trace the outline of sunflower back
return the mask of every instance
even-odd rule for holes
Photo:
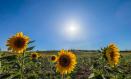
[[[114,44],[110,44],[110,46],[109,44],[106,50],[106,56],[107,60],[111,67],[112,67],[116,66],[119,62],[120,55],[118,47]]]

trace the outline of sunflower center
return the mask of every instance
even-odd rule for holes
[[[32,54],[32,58],[36,58],[37,57],[36,54]]]
[[[65,67],[69,66],[69,65],[71,61],[69,57],[70,56],[63,55],[65,56],[61,56],[59,60],[61,66]]]
[[[113,50],[110,54],[111,60],[115,59],[114,58],[114,54]]]
[[[57,57],[53,56],[52,55],[51,60],[55,60],[56,58]]]
[[[14,41],[14,45],[19,48],[22,48],[25,44],[25,40],[23,38],[19,38]]]

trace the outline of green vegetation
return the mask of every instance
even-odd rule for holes
[[[91,51],[85,52],[79,51],[74,51],[77,57],[77,59],[78,63],[76,68],[75,69],[70,75],[68,74],[64,77],[67,79],[131,79],[131,74],[130,76],[131,70],[131,52],[121,52],[121,57],[119,65],[115,68],[112,68],[106,65],[102,60],[103,60],[100,53],[94,52],[89,52]],[[57,72],[56,71],[55,64],[51,63],[49,59],[50,55],[56,54],[57,50],[54,54],[54,51],[50,51],[40,52],[39,50],[41,57],[37,58],[39,59],[35,61],[30,60],[30,52],[25,52],[26,54],[24,62],[25,62],[23,71],[24,79],[61,79],[61,75]],[[0,79],[19,79],[21,74],[20,73],[20,66],[18,63],[17,59],[18,55],[7,52],[1,52],[0,55],[1,66],[0,69],[1,74],[0,75]]]

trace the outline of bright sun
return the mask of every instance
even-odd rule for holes
[[[69,21],[71,22],[67,22],[65,25],[64,29],[63,33],[64,31],[64,36],[70,40],[72,40],[77,39],[77,38],[81,33],[81,29],[79,23],[74,21]]]
[[[80,29],[79,28],[77,24],[75,23],[69,23],[65,28],[66,32],[68,35],[73,37],[77,35]]]
[[[81,21],[74,19],[69,19],[71,20],[67,20],[62,23],[61,24],[59,28],[58,26],[59,30],[58,33],[59,31],[58,35],[59,33],[61,37],[65,40],[72,42],[80,41],[85,39],[87,32],[86,34],[86,29]]]

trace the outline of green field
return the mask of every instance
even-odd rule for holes
[[[74,71],[70,74],[65,75],[65,79],[131,79],[131,74],[130,76],[131,70],[131,51],[125,52],[121,52],[121,56],[119,65],[115,68],[112,68],[110,67],[102,61],[101,54],[97,52],[83,51],[74,51],[77,57],[77,62],[78,62],[76,67]],[[57,72],[56,71],[55,64],[50,62],[49,60],[50,56],[55,54],[59,51],[39,51],[39,52],[41,56],[37,61],[32,62],[29,58],[29,56],[30,52],[27,52],[27,58],[25,59],[24,70],[24,74],[23,72],[24,78],[25,79],[61,79],[61,75]],[[0,70],[1,72],[0,79],[20,79],[20,75],[21,75],[19,71],[20,66],[19,65],[16,58],[17,58],[16,54],[14,54],[7,52],[1,52],[0,55],[1,65]]]

